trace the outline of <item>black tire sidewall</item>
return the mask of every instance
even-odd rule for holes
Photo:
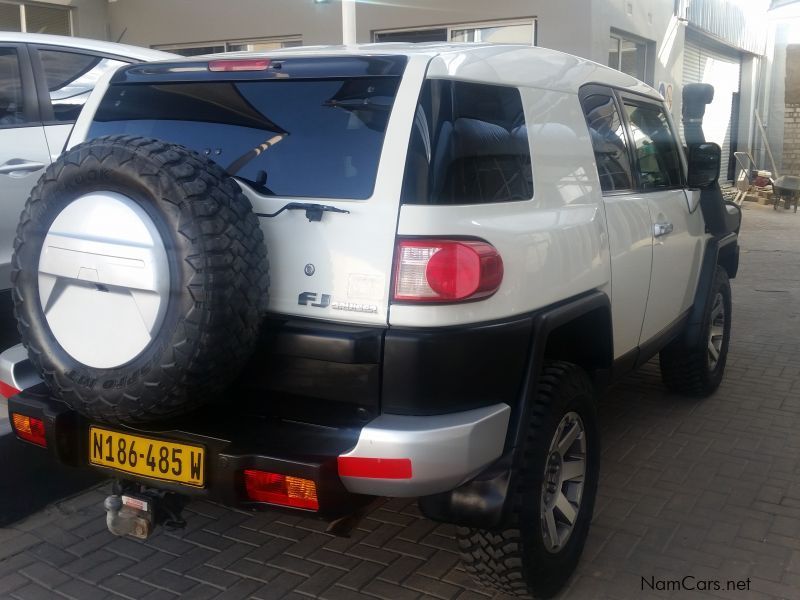
[[[700,341],[700,346],[697,350],[704,358],[708,381],[708,386],[714,389],[719,386],[724,375],[729,347],[732,321],[732,295],[729,280],[726,273],[721,267],[717,267],[712,288],[705,311],[703,327],[703,335]],[[717,294],[721,294],[725,313],[725,319],[723,329],[723,339],[717,364],[711,369],[707,346],[712,325],[711,315]]]
[[[587,378],[584,386],[574,385],[575,380],[568,380],[560,390],[536,435],[529,439],[529,446],[526,451],[530,458],[520,475],[522,488],[518,502],[518,524],[523,542],[525,569],[529,587],[544,597],[557,592],[572,573],[580,558],[591,524],[599,476],[600,456],[600,441],[595,402],[592,393],[585,387],[589,385]],[[574,528],[565,546],[558,552],[554,553],[547,550],[544,543],[540,513],[543,478],[551,441],[562,418],[569,412],[576,412],[582,420],[587,441],[586,462],[586,474],[582,500]]]

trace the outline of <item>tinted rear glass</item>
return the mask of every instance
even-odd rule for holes
[[[404,177],[402,201],[411,204],[471,204],[529,200],[533,195],[531,156],[521,96],[518,88],[447,80],[427,80],[423,86],[417,107],[411,135]]]
[[[366,199],[372,195],[387,124],[399,83],[399,77],[357,77],[312,80],[224,81],[153,84],[119,84],[111,86],[102,101],[89,132],[89,138],[120,133],[153,137],[180,144],[207,156],[234,175],[246,181],[261,193],[279,196]]]

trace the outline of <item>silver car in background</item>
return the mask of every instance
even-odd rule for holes
[[[10,265],[15,233],[20,213],[31,190],[47,165],[60,155],[76,119],[93,88],[103,75],[125,64],[176,58],[173,54],[127,45],[71,37],[10,32],[0,32],[0,310],[8,304]]]

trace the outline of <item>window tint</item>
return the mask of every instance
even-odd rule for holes
[[[442,80],[427,80],[423,86],[413,125],[404,179],[402,202],[424,204],[469,204],[527,200],[533,196],[530,150],[520,94],[516,88]]]
[[[682,185],[680,160],[677,145],[665,113],[661,107],[651,104],[637,104],[625,102],[625,110],[634,141],[640,184],[643,190],[662,188],[677,187]]]
[[[24,113],[24,107],[21,75],[18,55],[16,50],[12,48],[0,48],[0,127],[24,124],[26,121]]]
[[[594,94],[584,98],[582,103],[594,151],[602,191],[610,191],[631,190],[633,186],[633,179],[624,128],[614,100],[611,96],[603,94]]]
[[[100,78],[107,72],[125,63],[120,61],[87,54],[49,50],[39,50],[55,120],[62,122],[76,121],[82,107]]]
[[[207,156],[264,194],[300,197],[366,199],[372,195],[387,124],[400,79],[389,76],[308,80],[290,80],[149,84],[120,84],[111,86],[102,100],[88,137],[122,133],[159,138],[180,144]]]

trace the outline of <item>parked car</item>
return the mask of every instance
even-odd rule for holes
[[[14,237],[18,218],[32,187],[47,165],[59,156],[82,107],[94,87],[103,75],[124,64],[175,58],[173,54],[126,45],[72,37],[8,32],[0,32],[0,184],[4,192],[0,209],[0,294],[9,289],[10,264]]]
[[[738,269],[738,216],[727,211],[718,188],[720,147],[694,138],[686,158],[668,110],[656,90],[622,73],[570,55],[526,46],[392,44],[288,50],[272,54],[203,58],[124,67],[97,88],[75,126],[66,153],[47,169],[27,203],[18,233],[13,264],[14,297],[24,344],[0,356],[0,377],[11,394],[9,408],[18,437],[47,448],[67,465],[90,466],[118,479],[106,505],[111,531],[146,538],[164,514],[177,512],[173,494],[208,496],[236,506],[288,508],[334,520],[333,532],[346,530],[351,516],[378,496],[416,497],[425,516],[457,525],[464,567],[485,585],[519,596],[550,596],[563,586],[577,563],[590,527],[601,461],[595,402],[604,385],[659,354],[664,383],[677,392],[700,397],[714,393],[723,378],[731,328],[731,279]]]

